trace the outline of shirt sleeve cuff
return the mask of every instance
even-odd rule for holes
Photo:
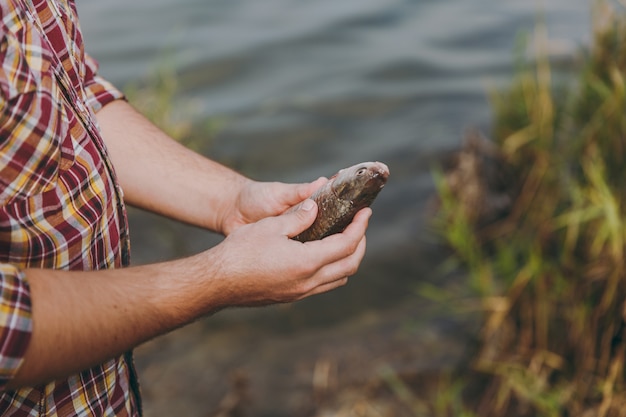
[[[99,66],[97,61],[87,54],[85,57],[86,68],[85,87],[87,103],[86,103],[94,112],[98,112],[103,107],[110,102],[119,99],[125,99],[124,94],[111,83],[97,74]]]
[[[9,264],[0,264],[0,390],[12,379],[19,369],[30,341],[32,332],[32,314],[30,289],[22,271]]]

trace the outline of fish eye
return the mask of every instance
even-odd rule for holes
[[[367,172],[367,168],[363,167],[359,169],[356,173],[357,176],[361,176],[365,174]]]

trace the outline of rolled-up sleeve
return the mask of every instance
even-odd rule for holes
[[[30,289],[22,271],[9,264],[0,264],[0,391],[14,377],[23,361],[24,356],[31,338],[32,330],[32,314]]]
[[[124,94],[111,83],[98,75],[98,62],[90,56],[86,54],[85,58],[86,70],[85,83],[85,87],[87,95],[87,105],[91,107],[95,113],[98,111],[108,103],[115,100],[124,98]]]

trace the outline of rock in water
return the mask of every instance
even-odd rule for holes
[[[363,208],[370,206],[387,181],[389,174],[389,168],[382,162],[364,162],[341,170],[331,177],[328,182],[314,193],[311,197],[318,205],[318,213],[316,219],[311,227],[293,238],[294,239],[303,242],[320,239],[333,234],[342,232],[350,223],[357,212]]]

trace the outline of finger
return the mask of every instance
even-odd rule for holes
[[[356,274],[365,254],[366,248],[366,239],[364,236],[359,243],[356,250],[346,257],[332,263],[322,266],[310,279],[308,284],[310,289],[304,294],[314,294],[320,292],[324,292],[331,288],[335,287],[333,283]]]
[[[320,286],[325,282],[329,282],[341,277],[352,276],[356,274],[366,252],[366,238],[364,235],[357,245],[356,250],[349,255],[332,263],[326,265],[320,269],[316,275]]]
[[[338,279],[321,285],[316,287],[307,293],[301,296],[299,299],[303,299],[311,296],[328,292],[338,288],[347,284],[349,279],[348,277],[343,277]]]
[[[305,242],[305,245],[309,245],[316,250],[315,256],[320,260],[322,264],[330,264],[346,257],[355,252],[360,241],[365,235],[372,212],[370,208],[364,208],[356,214],[352,222],[343,232],[331,235],[321,240],[315,241]]]
[[[310,197],[315,191],[328,181],[328,178],[321,177],[318,179],[310,183],[290,184],[285,184],[279,183],[276,190],[277,192],[277,200],[286,207],[290,207],[295,205]]]
[[[278,227],[281,232],[281,234],[290,237],[294,237],[311,226],[315,219],[317,214],[317,205],[312,199],[306,199],[299,205],[294,210],[290,210],[277,217],[276,220],[280,222]]]
[[[372,212],[371,208],[367,207],[360,210],[354,217],[352,221],[344,231],[343,234],[348,235],[355,235],[360,236],[364,234],[369,224],[369,220],[372,216]]]
[[[321,187],[328,182],[328,178],[324,177],[321,177],[316,180],[312,182],[303,184],[299,184],[299,188],[298,191],[299,195],[302,199],[310,197],[313,193]]]

